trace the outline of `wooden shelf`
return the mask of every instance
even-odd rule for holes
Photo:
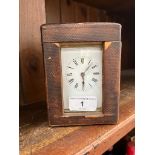
[[[31,154],[34,155],[65,155],[80,154],[78,155],[85,154],[91,154],[100,155],[113,145],[135,127],[134,123],[135,119],[134,108],[134,77],[129,71],[123,74],[121,85],[120,113],[120,117],[119,121],[117,125],[103,125],[85,126],[65,127],[61,127],[49,128],[47,121],[47,115],[46,108],[44,104],[37,105],[33,105],[24,108],[20,110],[20,154],[23,155]]]

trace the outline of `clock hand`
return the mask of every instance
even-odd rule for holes
[[[84,92],[84,86],[85,82],[83,80],[82,82],[82,89]]]
[[[88,70],[92,64],[92,63],[85,69],[84,74],[87,70],[88,72]]]
[[[92,63],[85,69],[85,71],[81,73],[82,81],[83,79],[82,84],[82,90],[84,90],[85,83],[84,80],[85,72],[88,71],[89,68],[91,67]]]
[[[84,79],[85,74],[86,73],[82,72],[81,75],[83,81],[82,82],[82,89],[84,92],[84,88],[85,84]]]

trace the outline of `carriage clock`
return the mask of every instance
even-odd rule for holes
[[[116,23],[76,23],[72,24],[51,24],[42,26],[42,37],[44,56],[44,60],[46,83],[46,92],[49,122],[50,126],[59,126],[80,125],[103,124],[114,124],[118,121],[120,89],[120,74],[121,52],[121,25]]]

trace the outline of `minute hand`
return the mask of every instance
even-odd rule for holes
[[[88,72],[88,70],[92,64],[92,63],[85,69],[84,74],[87,70]]]

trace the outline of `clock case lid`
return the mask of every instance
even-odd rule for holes
[[[61,24],[48,24],[42,25],[41,30],[42,28],[42,41],[45,42],[80,42],[78,41],[83,42],[88,41],[86,42],[108,41],[121,41],[121,25],[117,23],[97,22],[99,23],[90,23],[86,22],[88,23],[79,23]]]

